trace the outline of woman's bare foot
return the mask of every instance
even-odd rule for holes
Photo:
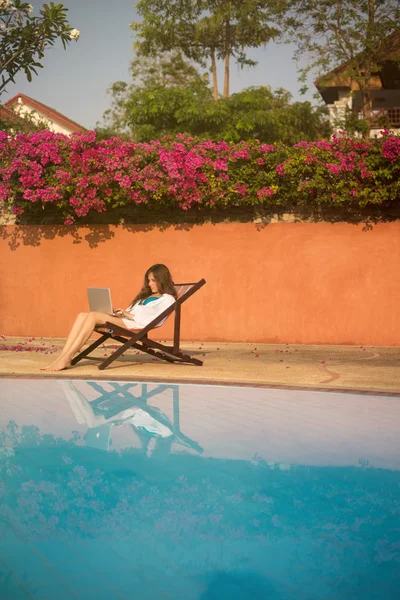
[[[49,370],[59,361],[62,356],[61,354],[60,356],[59,356],[53,360],[53,362],[45,366],[40,368],[40,370]]]
[[[41,368],[41,370],[54,371],[58,371],[66,369],[70,367],[71,365],[71,358],[67,357],[60,356],[57,360],[50,364],[46,366]]]

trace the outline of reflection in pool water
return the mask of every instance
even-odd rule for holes
[[[288,599],[397,598],[400,581],[400,444],[398,440],[400,398],[289,391],[108,382],[58,381],[1,381],[2,406],[0,442],[1,475],[0,492],[0,597],[49,599],[94,598],[248,599]]]

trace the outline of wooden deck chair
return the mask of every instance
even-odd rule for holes
[[[104,383],[97,381],[90,381],[86,382],[92,389],[99,393],[99,397],[94,400],[88,401],[72,381],[61,381],[61,386],[79,423],[85,423],[84,414],[80,411],[76,412],[76,404],[80,404],[82,400],[89,403],[94,415],[102,415],[107,420],[102,424],[96,427],[90,425],[85,436],[86,445],[107,450],[110,444],[111,436],[112,419],[124,410],[134,407],[139,407],[164,425],[171,429],[173,436],[173,441],[180,445],[185,446],[201,454],[203,449],[198,442],[185,435],[180,429],[180,416],[179,385],[173,384],[158,384],[150,390],[147,383],[136,383],[106,382],[112,389],[105,390]],[[148,400],[168,390],[172,391],[173,409],[173,417],[172,421],[155,406],[149,404]],[[133,395],[132,388],[137,388],[138,396]]]
[[[87,381],[87,384],[100,393],[99,398],[90,402],[95,413],[102,414],[107,418],[111,418],[123,410],[136,406],[141,408],[159,420],[165,425],[171,428],[173,433],[173,439],[179,444],[190,448],[199,453],[203,453],[203,449],[198,442],[188,437],[181,431],[180,424],[180,412],[179,385],[173,384],[158,384],[153,389],[149,389],[148,383],[132,383],[124,384],[120,382],[106,382],[114,389],[111,391],[105,391],[101,382]],[[158,409],[148,404],[148,400],[167,390],[172,391],[173,409],[173,421],[166,420],[164,415],[155,413]],[[134,396],[131,391],[132,387],[139,387],[140,391],[138,396]]]
[[[150,355],[172,363],[188,363],[201,366],[204,362],[181,352],[180,347],[181,306],[187,300],[205,284],[206,280],[202,279],[196,283],[174,284],[177,292],[177,300],[144,328],[140,330],[131,330],[107,322],[94,330],[102,336],[72,360],[71,364],[74,365],[84,358],[89,356],[93,350],[110,338],[121,343],[121,347],[116,350],[107,358],[101,362],[98,368],[102,371],[129,349],[133,348],[143,351]],[[153,329],[160,325],[174,312],[174,337],[172,346],[160,343],[150,339],[147,334]]]

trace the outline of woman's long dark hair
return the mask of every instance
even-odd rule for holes
[[[163,264],[155,264],[148,269],[145,274],[144,279],[143,287],[133,300],[130,306],[132,306],[139,301],[147,298],[153,294],[149,286],[148,281],[149,275],[151,272],[157,284],[159,293],[162,294],[170,294],[176,298],[177,294],[172,279],[169,269]]]

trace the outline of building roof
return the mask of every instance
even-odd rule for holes
[[[392,80],[396,83],[394,87],[399,87],[396,77],[399,78],[399,69],[398,64],[400,60],[400,29],[391,33],[382,44],[376,56],[377,60],[383,67],[384,75],[388,80]],[[323,97],[325,101],[332,101],[333,87],[336,91],[355,88],[346,72],[346,69],[350,61],[346,61],[340,65],[317,79],[314,84]],[[389,87],[390,85],[391,81],[387,81]],[[382,79],[379,72],[378,78]],[[363,53],[357,55],[361,57]],[[389,77],[386,76],[389,71]]]
[[[12,122],[24,122],[23,118],[13,111],[9,109],[4,106],[0,105],[0,119],[3,119]]]
[[[67,128],[76,133],[84,133],[87,129],[50,107],[21,93],[19,93],[3,104],[3,108],[10,109],[19,104],[19,99],[21,99],[23,103],[50,120],[59,125]]]

